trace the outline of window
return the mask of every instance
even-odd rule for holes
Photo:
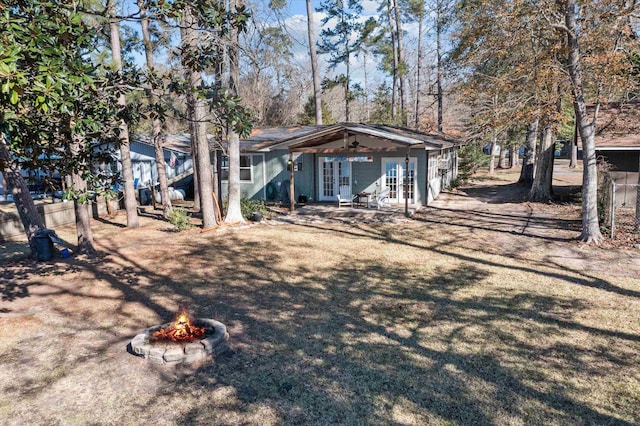
[[[430,153],[429,156],[429,162],[428,166],[429,172],[429,180],[436,178],[438,175],[438,158],[439,156],[434,153]]]
[[[252,169],[252,155],[240,155],[240,182],[253,182]],[[222,156],[221,175],[221,179],[224,181],[228,181],[229,177],[229,160],[227,156]]]

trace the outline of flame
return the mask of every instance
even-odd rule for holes
[[[153,341],[164,340],[169,340],[179,342],[188,342],[201,337],[205,334],[205,328],[200,327],[193,325],[187,312],[183,310],[178,316],[173,323],[172,323],[166,328],[162,328],[154,332],[151,337]]]

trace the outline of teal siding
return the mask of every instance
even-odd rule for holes
[[[290,177],[289,171],[287,169],[287,164],[289,156],[288,150],[280,150],[276,151],[257,154],[245,154],[252,155],[252,182],[241,182],[241,193],[243,198],[272,201],[280,200],[280,193],[283,182],[286,185]],[[306,195],[310,198],[313,198],[313,154],[303,154],[295,162],[302,162],[302,171],[295,171],[295,198],[302,194]],[[222,181],[222,191],[224,200],[228,197],[228,181]],[[269,197],[273,193],[276,197],[270,200]]]
[[[352,193],[367,192],[379,192],[383,184],[382,158],[405,158],[405,152],[386,152],[382,153],[365,154],[373,158],[373,162],[352,162]],[[422,149],[414,149],[410,151],[410,157],[415,158],[417,162],[416,167],[417,176],[416,187],[416,204],[426,204],[425,196],[426,192],[426,152]],[[318,158],[326,157],[326,155],[319,155]]]
[[[252,159],[252,182],[241,182],[240,188],[242,198],[261,200],[265,200],[264,181],[264,158],[262,154],[241,154],[244,155],[251,155]],[[222,197],[225,201],[228,197],[228,181],[222,181]]]
[[[272,184],[278,195],[282,184],[290,181],[290,173],[287,166],[289,155],[288,150],[276,150],[276,151],[264,153],[267,159],[267,170],[266,179],[267,185]],[[315,199],[315,193],[313,187],[314,177],[313,154],[303,153],[296,158],[295,163],[301,164],[303,170],[294,170],[295,196],[296,201],[300,195],[305,195],[311,199]]]
[[[416,185],[416,203],[426,205],[434,199],[444,187],[449,186],[457,173],[456,149],[446,150],[426,151],[422,149],[414,149],[410,151],[410,158],[415,158],[417,162],[416,167],[417,176]],[[252,156],[253,182],[241,182],[242,197],[246,198],[271,201],[281,200],[282,184],[287,185],[291,175],[287,169],[289,155],[288,150],[278,150],[270,152],[247,154]],[[373,158],[372,163],[356,162],[351,163],[352,169],[352,193],[365,192],[379,192],[383,182],[382,158],[392,158],[405,159],[405,151],[365,154]],[[328,155],[304,153],[298,156],[295,162],[303,167],[295,171],[295,200],[301,195],[306,195],[310,201],[317,201],[319,188],[320,172],[318,160]],[[441,172],[437,170],[439,158],[445,158],[448,153],[451,158],[453,168],[448,172]],[[223,199],[228,197],[228,186],[226,180],[223,184]],[[432,157],[430,180],[427,159],[430,153]],[[272,193],[275,197],[270,200],[269,197]]]

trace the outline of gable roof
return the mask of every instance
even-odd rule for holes
[[[595,140],[596,149],[601,150],[640,150],[640,105],[637,101],[627,103],[610,103],[601,107],[597,121]],[[589,110],[592,112],[593,108]]]
[[[163,148],[166,149],[188,154],[191,154],[191,135],[187,133],[180,134],[164,134]],[[152,135],[148,134],[135,134],[131,141],[142,143],[148,145],[153,146]],[[207,137],[210,151],[213,151],[216,147],[216,140],[214,134],[207,134]]]
[[[352,123],[341,123],[329,125],[317,125],[286,127],[257,127],[253,129],[249,137],[240,140],[240,152],[267,152],[279,149],[297,149],[316,147],[337,140],[341,140],[346,136],[363,135],[385,141],[391,150],[403,147],[412,148],[418,147],[428,149],[442,149],[462,145],[461,141],[443,133],[437,132],[423,132],[395,126]],[[165,135],[164,148],[184,153],[191,153],[190,134],[176,134],[174,135]],[[151,135],[145,134],[136,134],[132,140],[152,146]],[[215,135],[207,134],[211,151],[215,148]],[[226,145],[226,141],[222,141],[222,145]]]
[[[175,134],[173,135],[164,135],[164,139],[163,148],[174,151],[184,153],[190,154],[191,152],[190,134]],[[153,146],[152,136],[148,134],[135,134],[132,140],[134,142],[138,142]]]
[[[259,127],[253,128],[249,137],[240,140],[241,150],[252,151],[269,151],[272,146],[284,140],[302,136],[322,129],[328,127],[327,125],[311,125],[307,126],[281,127]]]
[[[265,147],[264,150],[271,150],[288,148],[292,150],[302,150],[321,146],[350,136],[363,135],[386,141],[390,146],[411,148],[416,147],[423,147],[427,149],[441,149],[461,145],[460,141],[444,134],[436,132],[426,133],[404,128],[391,126],[354,123],[340,123],[335,125],[317,126],[315,130],[301,134],[295,134],[288,138],[277,141]]]

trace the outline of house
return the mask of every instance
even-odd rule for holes
[[[189,184],[193,171],[190,142],[190,134],[178,134],[176,135],[166,135],[163,144],[164,157],[167,176],[170,185],[186,188]],[[150,135],[135,135],[130,144],[131,157],[135,186],[143,186],[147,187],[151,184],[157,184],[158,180],[154,146],[152,141]],[[116,168],[121,169],[119,161]],[[119,159],[119,150],[116,156]]]
[[[629,103],[611,103],[601,108],[598,118],[595,139],[596,154],[598,161],[608,163],[611,168],[610,174],[617,184],[637,184],[640,167],[640,113],[638,109],[640,105],[637,101]],[[620,186],[616,193],[616,201],[619,206],[635,206],[636,188]]]
[[[240,166],[241,194],[243,198],[287,203],[300,200],[312,202],[334,202],[341,186],[348,186],[352,195],[363,192],[373,194],[389,187],[391,204],[426,205],[436,198],[442,189],[450,185],[457,176],[459,140],[438,132],[426,133],[399,127],[365,124],[341,123],[332,125],[255,128],[250,136],[240,141]],[[134,176],[144,183],[156,181],[153,148],[145,135],[135,137],[131,146]],[[184,166],[175,173],[192,174],[189,135],[184,135],[167,136],[166,148],[179,153],[178,167]],[[220,160],[223,198],[228,192],[228,159],[223,155]],[[294,195],[290,196],[292,180]],[[212,134],[210,146],[214,147]]]
[[[611,103],[601,108],[598,118],[595,139],[596,153],[599,158],[609,163],[615,172],[637,172],[640,161],[640,115],[638,102],[624,104],[620,103]]]
[[[334,202],[341,186],[348,186],[352,195],[363,192],[375,193],[389,187],[391,203],[419,205],[426,205],[434,199],[442,189],[450,185],[457,175],[459,141],[442,133],[428,133],[391,126],[349,123],[342,123],[332,125],[279,128],[255,129],[251,136],[241,141],[241,180],[243,197],[267,200],[301,200]],[[292,180],[294,189],[293,197],[288,197]],[[223,160],[223,180],[225,163]]]

